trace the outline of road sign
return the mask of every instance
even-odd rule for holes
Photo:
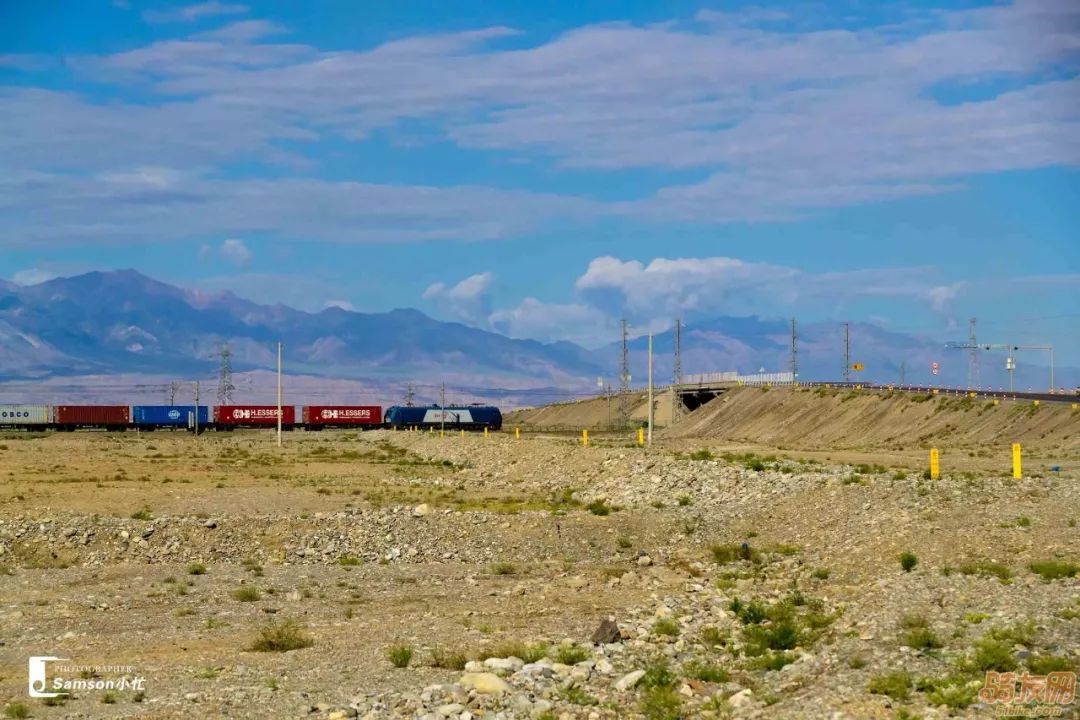
[[[938,375],[940,370],[940,366],[938,362],[934,361],[931,365],[931,371],[933,375]]]
[[[853,363],[851,367],[852,370],[857,371],[861,371],[865,369],[865,365],[862,363]]]

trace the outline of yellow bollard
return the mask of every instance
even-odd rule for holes
[[[588,430],[584,429],[582,431],[582,443],[583,447],[588,447]]]
[[[939,393],[939,389],[937,388],[933,388],[932,390],[932,394],[935,395],[936,395]]]
[[[1033,406],[1037,406],[1036,407],[1040,405],[1040,401],[1037,399],[1032,401]]]
[[[515,439],[520,439],[520,427],[515,427]]]
[[[644,446],[645,439],[645,435],[644,428],[638,428],[638,442],[639,446]]]
[[[1076,410],[1080,409],[1080,403],[1073,403],[1072,402],[1071,407],[1072,410]]]
[[[1022,479],[1022,451],[1020,443],[1013,443],[1012,449],[1013,479]]]
[[[930,471],[931,479],[937,480],[940,476],[940,455],[937,448],[932,448],[930,451]]]
[[[460,435],[463,439],[465,436],[465,432],[462,428],[460,431]]]
[[[993,401],[993,405],[995,406],[999,406],[1000,402],[1000,400],[998,399],[994,399]]]
[[[488,427],[485,426],[484,429],[484,437],[485,439],[488,438],[489,434]]]

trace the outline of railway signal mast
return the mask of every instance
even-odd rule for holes
[[[973,352],[977,350],[992,351],[1005,351],[1009,353],[1006,360],[1006,368],[1009,372],[1010,384],[1010,392],[1015,391],[1014,374],[1016,366],[1014,352],[1022,350],[1049,351],[1050,393],[1055,392],[1054,349],[1052,345],[1025,345],[990,343],[977,344],[973,342],[966,343],[954,342],[946,343],[946,348],[953,349],[969,350]]]
[[[968,390],[976,389],[979,385],[978,345],[976,338],[976,318],[972,317],[969,321],[969,345],[970,353],[968,375]]]

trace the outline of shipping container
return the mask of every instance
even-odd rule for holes
[[[6,404],[0,406],[0,426],[7,427],[43,427],[52,423],[52,412],[50,406],[38,405],[20,405]]]
[[[263,405],[227,405],[225,406],[215,406],[213,415],[215,424],[226,428],[239,427],[277,427],[277,405]],[[295,421],[295,409],[293,405],[282,406],[282,426],[290,429]]]
[[[98,427],[113,430],[125,430],[130,423],[130,406],[88,406],[60,405],[54,407],[54,419],[56,424],[63,429],[70,430],[80,427]]]
[[[502,429],[502,414],[496,406],[470,405],[468,406],[448,406],[444,408],[437,406],[424,407],[408,406],[393,406],[387,409],[385,416],[385,423],[393,428],[413,427],[476,430],[487,428],[494,430]]]
[[[380,425],[382,420],[381,406],[321,406],[303,406],[302,411],[302,420],[306,429],[319,429],[323,427],[371,427]]]
[[[177,428],[188,428],[195,410],[195,406],[145,405],[134,405],[132,409],[132,423],[142,429],[152,429],[156,427]],[[208,406],[198,406],[198,423],[201,428],[208,425],[210,416]]]

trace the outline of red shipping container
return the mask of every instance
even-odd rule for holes
[[[214,421],[218,424],[230,426],[277,426],[277,405],[245,405],[241,406],[229,405],[227,406],[216,406],[214,410]],[[292,426],[295,421],[295,408],[290,405],[282,406],[282,425]]]
[[[99,426],[120,427],[130,425],[130,406],[73,406],[63,405],[54,407],[54,418],[57,425],[80,426]]]
[[[382,410],[380,406],[304,406],[302,410],[303,424],[314,426],[350,426],[379,425],[382,421]]]

